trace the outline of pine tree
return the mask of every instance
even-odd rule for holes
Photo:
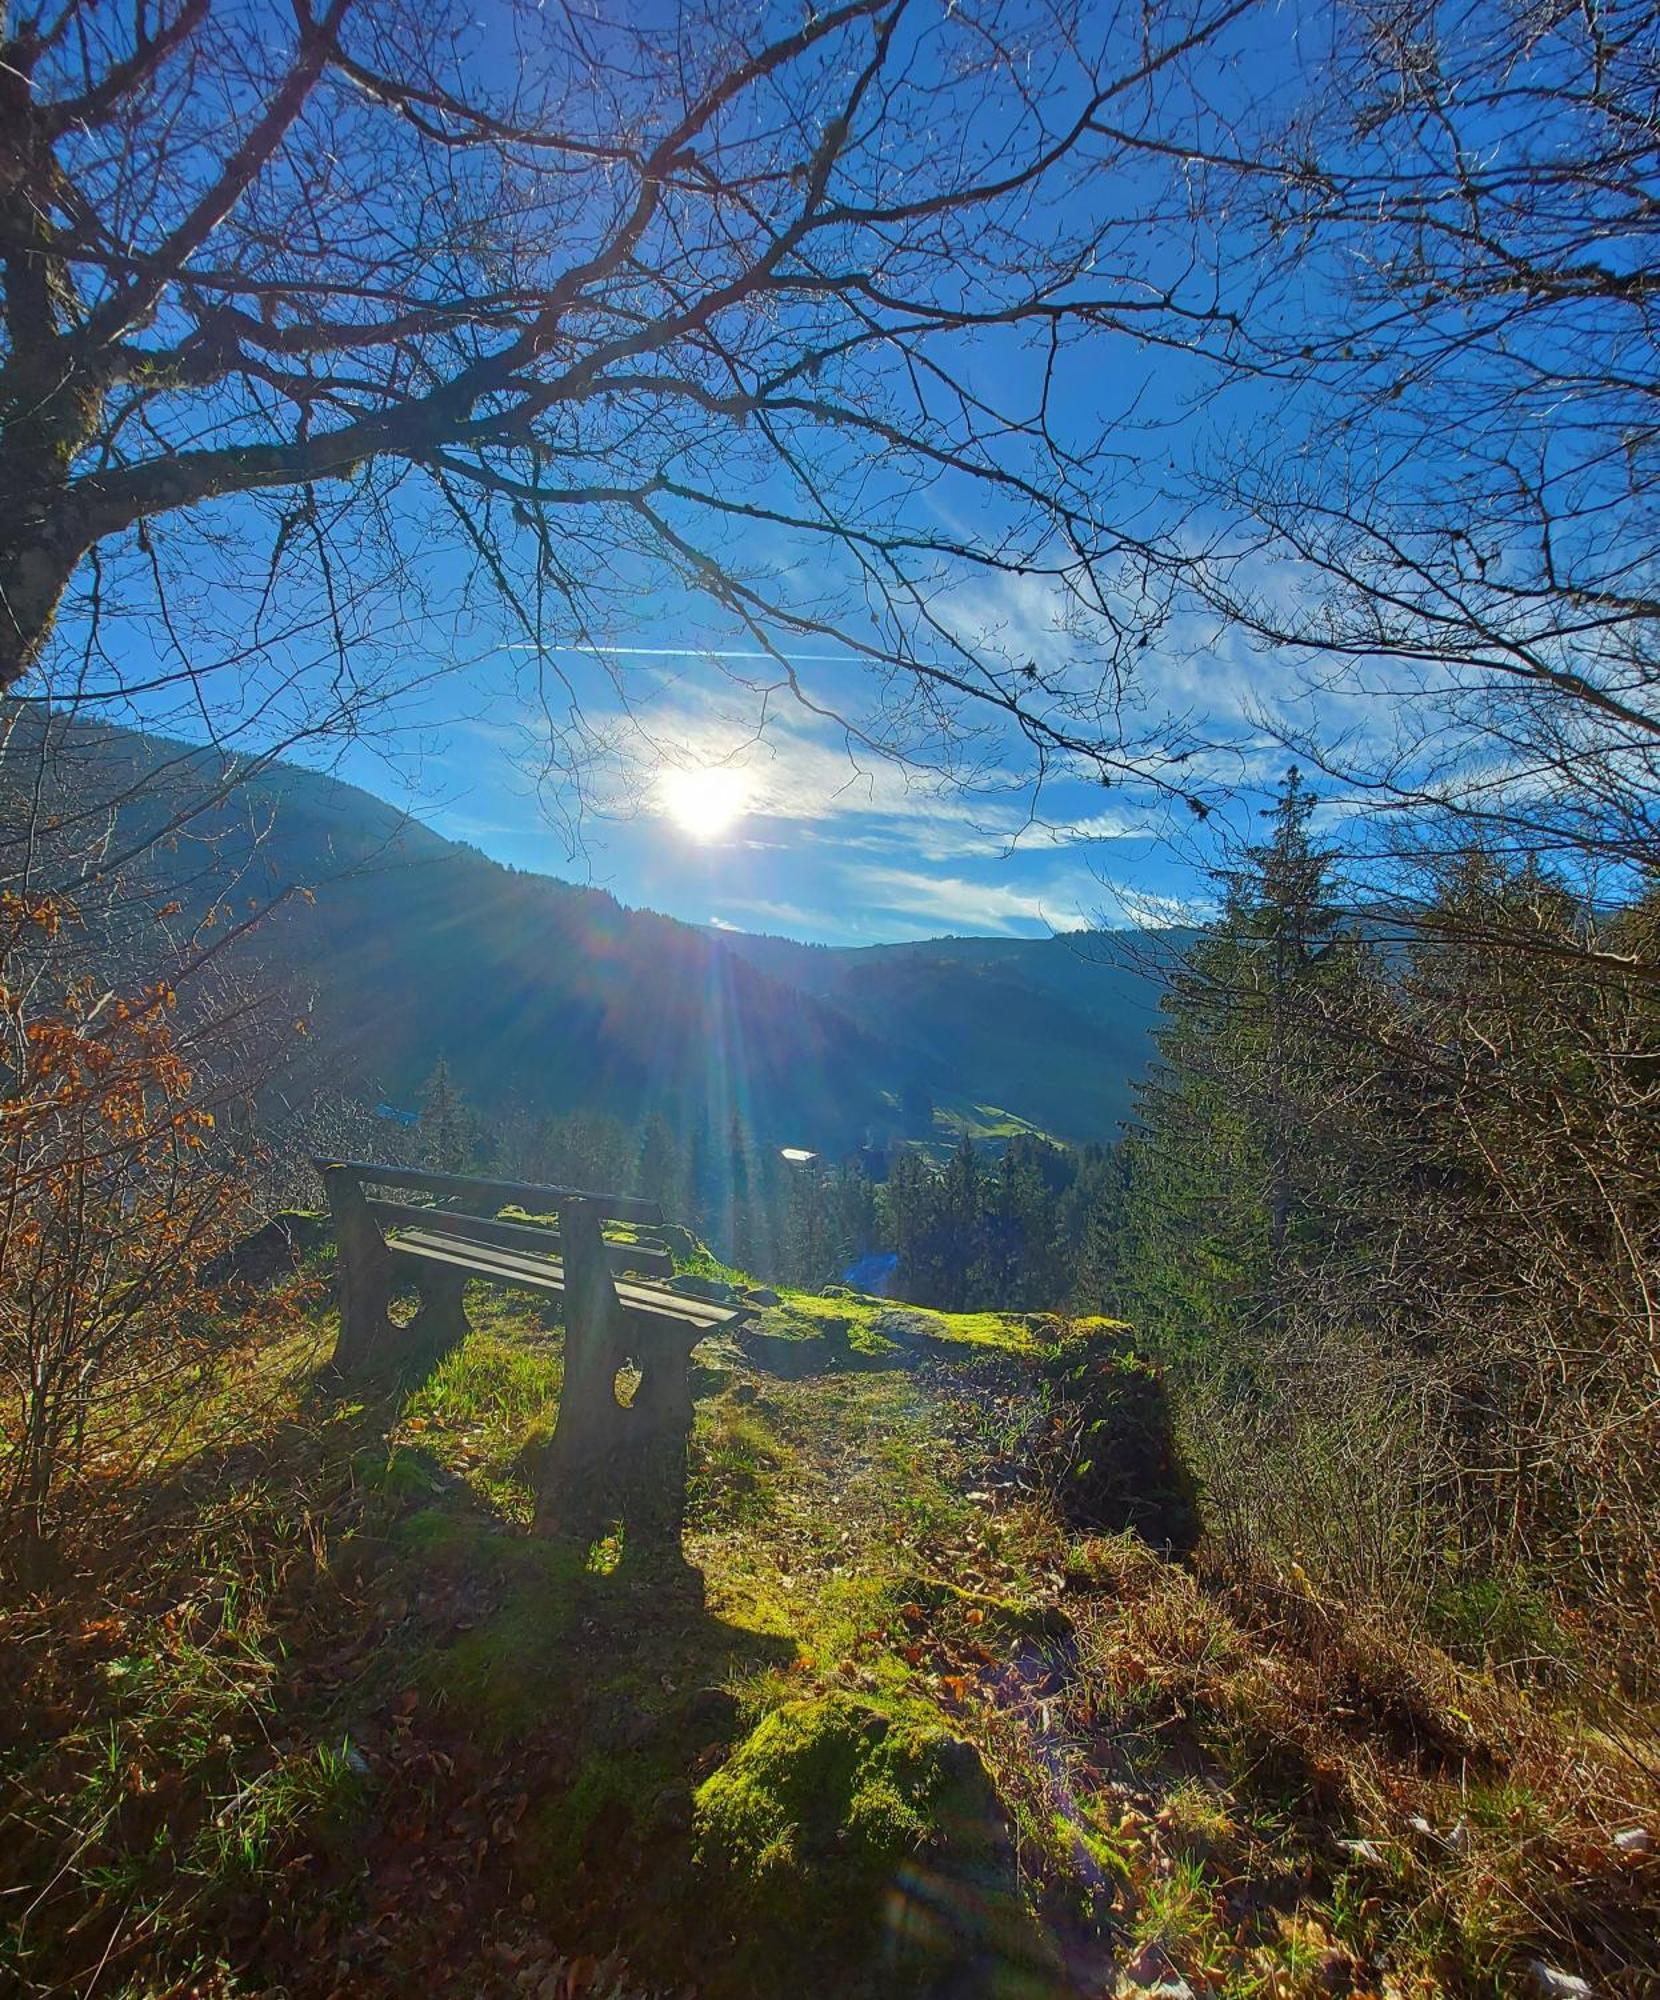
[[[734,1111],[726,1127],[726,1209],[720,1230],[720,1241],[728,1257],[741,1270],[753,1270],[756,1263],[756,1227],[750,1201],[751,1162],[750,1157],[750,1138],[739,1113]]]
[[[1123,1294],[1127,1197],[1126,1156],[1123,1148],[1088,1148],[1074,1188],[1076,1219],[1068,1236],[1072,1251],[1070,1297],[1073,1304],[1086,1313],[1120,1314],[1123,1310]]]
[[[839,1274],[842,1267],[834,1257],[834,1211],[830,1181],[814,1162],[795,1165],[788,1173],[777,1268],[784,1282],[815,1288]]]
[[[1328,857],[1309,838],[1314,801],[1294,768],[1281,787],[1267,841],[1247,849],[1241,867],[1222,874],[1223,910],[1172,979],[1163,1001],[1155,1064],[1138,1092],[1139,1129],[1126,1144],[1126,1287],[1134,1315],[1157,1340],[1255,1355],[1263,1330],[1283,1315],[1298,1269],[1326,1238],[1322,1178],[1335,1168],[1326,1140],[1344,1058],[1343,1017],[1355,1001],[1365,965],[1361,947],[1344,933],[1331,891]]]
[[[843,1163],[826,1192],[830,1213],[827,1267],[834,1276],[842,1276],[859,1261],[888,1246],[881,1235],[876,1190],[858,1158]]]
[[[466,1170],[471,1152],[469,1112],[452,1079],[447,1061],[441,1056],[420,1094],[418,1132],[422,1156],[427,1167],[437,1173],[460,1174]]]
[[[721,1162],[714,1140],[708,1108],[700,1106],[692,1122],[687,1151],[687,1179],[691,1226],[704,1241],[714,1242],[722,1226],[725,1206]]]

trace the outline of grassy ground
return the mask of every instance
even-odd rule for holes
[[[1617,1744],[1555,1716],[1538,1700],[1391,1640],[1287,1578],[1242,1583],[1154,1552],[1101,1474],[1140,1378],[1100,1372],[1123,1345],[1107,1326],[891,1312],[870,1300],[789,1294],[744,1334],[703,1344],[685,1565],[653,1563],[618,1535],[559,1552],[529,1534],[530,1476],[560,1387],[560,1338],[531,1311],[475,1288],[472,1337],[421,1380],[369,1403],[332,1398],[317,1372],[331,1333],[322,1313],[248,1363],[223,1405],[245,1417],[140,1500],[103,1586],[75,1585],[7,1613],[1,1667],[0,1978],[22,1993],[131,1994],[683,1994],[1096,1994],[1183,1981],[1200,1996],[1523,1992],[1539,1959],[1613,1995],[1658,1992],[1656,1862],[1616,1836],[1656,1825],[1652,1747]],[[1183,1540],[1174,1491],[1138,1523]]]

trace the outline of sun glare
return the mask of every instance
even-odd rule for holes
[[[750,782],[745,772],[725,766],[672,769],[663,773],[658,785],[662,810],[691,838],[701,841],[712,841],[727,831],[746,811],[750,798]]]

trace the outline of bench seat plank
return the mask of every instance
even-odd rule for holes
[[[484,1279],[557,1296],[565,1291],[563,1264],[555,1258],[463,1240],[438,1228],[409,1229],[387,1241],[387,1249],[395,1255],[455,1266]],[[743,1309],[725,1306],[648,1283],[632,1283],[624,1279],[614,1283],[618,1304],[626,1311],[675,1320],[713,1330],[733,1324],[745,1316]]]
[[[521,1249],[533,1255],[559,1257],[562,1243],[557,1229],[407,1203],[371,1199],[368,1210],[384,1231],[412,1228],[510,1250]],[[669,1252],[655,1245],[605,1242],[607,1262],[612,1271],[672,1276],[673,1260]],[[394,1242],[388,1233],[389,1248]]]

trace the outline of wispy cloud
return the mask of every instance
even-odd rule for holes
[[[972,932],[991,930],[1012,933],[1023,927],[1039,926],[1058,931],[1090,928],[1091,920],[1087,912],[1088,892],[1081,883],[1065,888],[1036,889],[886,868],[863,868],[852,877],[852,886],[875,909],[941,922]]]
[[[792,931],[804,931],[820,935],[843,928],[843,919],[831,912],[806,908],[792,902],[737,898],[729,900],[726,906],[767,923],[781,925]],[[715,928],[727,930],[749,930],[752,926],[734,923],[717,916],[710,920]]]
[[[1214,905],[1205,899],[1160,894],[1145,888],[1101,878],[1097,883],[1097,920],[1103,928],[1126,928],[1142,930],[1160,930],[1201,925],[1214,913]]]
[[[757,929],[851,944],[953,932],[1012,935],[1184,921],[1189,913],[1165,893],[1184,884],[1158,856],[1157,839],[1169,811],[1154,795],[1128,787],[1105,792],[1093,775],[1054,770],[1034,796],[1031,748],[1014,732],[964,737],[955,770],[918,767],[871,749],[833,717],[798,706],[768,675],[750,675],[695,647],[647,646],[625,649],[642,655],[633,699],[597,675],[584,718],[585,851],[598,865],[589,872],[626,899],[690,915],[718,929]],[[665,774],[720,768],[734,773],[745,808],[722,833],[694,841],[666,810]],[[549,865],[540,835],[543,769],[527,757],[516,787],[524,822],[485,843],[521,867]],[[879,733],[891,722],[864,677],[825,671],[802,681],[831,707],[841,698],[875,704],[863,720]],[[468,727],[474,773],[485,768],[507,718],[499,713]],[[1047,613],[1035,585],[1020,606],[1020,631],[1034,638]],[[1097,879],[1109,853],[1121,889]],[[500,793],[488,802],[508,820],[513,812]],[[903,715],[889,740],[903,736]]]

